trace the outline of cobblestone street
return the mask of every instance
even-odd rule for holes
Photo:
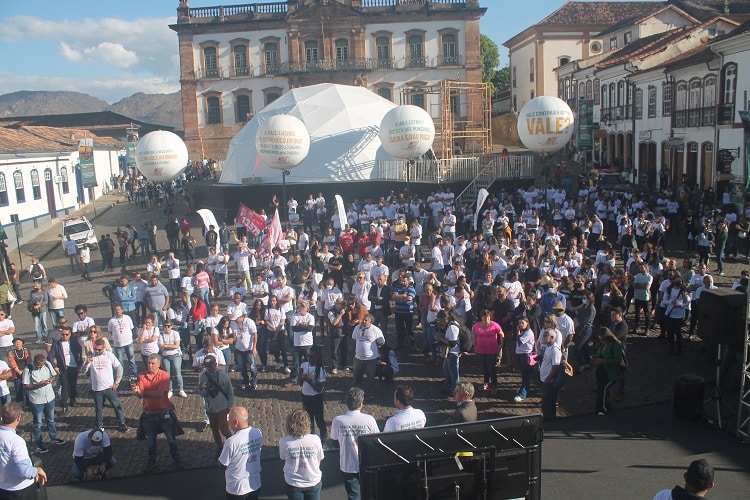
[[[707,355],[700,351],[697,338],[687,342],[684,357],[667,356],[666,342],[656,338],[656,331],[647,337],[631,337],[628,348],[627,397],[614,408],[639,406],[671,399],[676,377],[690,372],[708,375],[710,371]],[[53,227],[34,240],[21,245],[24,268],[28,268],[30,256],[40,257],[49,275],[67,288],[66,315],[72,317],[74,304],[86,304],[97,325],[105,326],[110,316],[109,301],[101,294],[101,287],[120,275],[119,271],[102,273],[100,256],[94,251],[92,283],[81,279],[78,272],[72,273],[59,244],[60,227]],[[259,374],[259,386],[254,392],[239,389],[239,374],[232,373],[238,403],[248,408],[252,425],[261,429],[265,439],[264,454],[269,457],[277,455],[278,440],[285,434],[283,421],[290,410],[301,405],[300,388],[283,388],[289,376],[271,372]],[[50,445],[50,452],[42,457],[52,485],[70,482],[70,469],[73,441],[78,432],[94,427],[93,402],[90,397],[88,379],[79,375],[79,405],[63,415],[59,407],[56,416],[58,432],[68,443],[58,446]],[[178,439],[183,459],[190,468],[214,464],[214,449],[210,431],[202,432],[201,402],[197,392],[197,375],[188,369],[186,362],[183,369],[187,399],[176,397],[172,399],[187,434]],[[441,423],[445,415],[452,410],[453,402],[440,395],[443,369],[424,364],[421,354],[401,352],[398,359],[402,369],[396,381],[412,385],[417,398],[414,406],[425,410],[429,424]],[[119,393],[131,431],[118,433],[112,409],[105,409],[105,425],[112,439],[118,466],[112,471],[111,478],[140,474],[146,462],[146,444],[135,440],[135,429],[141,410],[140,400],[129,390],[121,387]],[[161,230],[166,218],[160,209],[142,210],[117,194],[108,194],[97,202],[97,217],[89,207],[83,212],[92,217],[98,237],[126,224],[153,220]],[[499,390],[494,397],[479,390],[476,399],[481,418],[540,412],[538,386],[522,404],[511,401],[520,383],[520,374],[502,369]],[[560,395],[558,416],[579,415],[594,412],[594,377],[588,373],[573,377]],[[327,422],[344,411],[343,394],[352,384],[352,376],[347,371],[330,375],[325,394],[325,413]],[[392,386],[379,384],[363,410],[373,415],[382,429],[386,417],[393,415]],[[41,346],[33,344],[33,325],[24,303],[12,310],[17,336],[23,338],[34,354],[41,351]],[[481,369],[477,359],[470,355],[461,358],[461,377],[471,380],[481,387]],[[726,276],[716,276],[718,286],[729,286],[747,265],[738,261],[726,263]],[[160,470],[172,470],[165,439],[158,441]],[[145,271],[146,256],[127,262],[127,272]],[[30,435],[31,413],[25,412],[20,430],[27,439]],[[27,273],[22,279],[22,298],[26,299],[31,287]],[[167,248],[164,231],[159,231],[158,248]],[[13,246],[8,250],[12,261],[17,261],[18,254]],[[193,229],[201,226],[197,216],[190,219]],[[182,218],[185,207],[180,204],[174,215]],[[682,253],[667,251],[668,256],[682,257]],[[324,359],[330,356],[328,346],[324,345]],[[218,299],[223,311],[227,299]],[[202,238],[196,230],[196,239],[202,244]],[[387,336],[396,336],[392,327]]]

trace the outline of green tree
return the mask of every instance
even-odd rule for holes
[[[487,83],[491,83],[494,76],[500,60],[498,47],[497,44],[485,35],[480,35],[480,52],[482,60],[483,70],[483,81]]]
[[[510,85],[510,69],[509,65],[507,65],[501,69],[496,71],[491,81],[495,87],[496,91],[503,91],[508,89]]]

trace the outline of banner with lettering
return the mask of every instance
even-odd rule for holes
[[[237,221],[244,225],[250,234],[256,237],[260,235],[266,228],[266,223],[264,217],[248,207],[241,203],[240,203],[236,217]]]
[[[79,154],[79,163],[83,187],[88,188],[97,186],[96,174],[94,164],[94,158],[93,154],[94,144],[93,138],[85,138],[79,140],[79,144],[78,148]]]

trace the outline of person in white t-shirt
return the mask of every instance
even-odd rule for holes
[[[137,376],[137,372],[135,359],[133,342],[134,338],[133,335],[134,325],[132,320],[129,316],[124,314],[121,305],[115,306],[115,316],[108,321],[108,331],[112,336],[114,353],[120,363],[124,365],[126,357],[129,369],[128,376],[132,378]]]
[[[286,485],[285,489],[289,498],[295,498],[303,494],[308,498],[319,498],[322,484],[322,473],[320,467],[324,454],[320,437],[310,433],[311,425],[309,415],[303,409],[295,409],[288,416],[286,420],[286,428],[289,435],[281,438],[279,442],[279,456],[284,462],[283,472]]]
[[[344,485],[349,498],[360,498],[358,447],[357,438],[361,435],[379,433],[380,431],[374,417],[361,412],[363,405],[365,394],[363,390],[357,387],[352,387],[348,391],[344,400],[347,407],[347,412],[334,418],[331,427],[331,438],[339,442],[340,450],[340,467],[344,480]]]
[[[103,418],[103,407],[105,398],[114,409],[119,424],[118,429],[121,433],[128,430],[124,413],[117,394],[117,389],[122,379],[123,373],[123,367],[113,353],[106,351],[105,341],[99,338],[94,345],[94,355],[88,358],[82,370],[89,373],[91,382],[91,390],[95,405],[96,427],[100,429],[104,427]]]
[[[228,425],[233,432],[232,436],[225,441],[222,451],[218,459],[220,466],[225,469],[225,477],[227,498],[243,498],[249,500],[255,500],[259,498],[259,491],[261,487],[261,450],[263,443],[263,437],[260,430],[249,425],[248,413],[244,407],[236,406],[231,409],[228,415]]]
[[[361,324],[356,325],[351,336],[355,342],[355,353],[353,365],[353,371],[354,385],[359,386],[362,384],[364,375],[367,375],[368,385],[371,385],[375,377],[379,356],[378,347],[386,342],[382,330],[373,324],[373,315],[367,313],[362,320]]]
[[[71,475],[75,478],[82,481],[87,481],[92,479],[97,476],[103,479],[106,479],[106,471],[110,469],[116,465],[116,460],[113,455],[110,438],[106,432],[100,429],[91,429],[79,433],[74,442],[73,460],[74,462],[71,469]]]
[[[324,442],[327,438],[327,429],[324,417],[324,407],[323,392],[325,388],[326,376],[326,371],[323,366],[321,350],[320,346],[313,346],[309,349],[308,360],[301,365],[297,381],[302,387],[302,396],[303,408],[309,415],[311,422],[317,424],[321,441]]]
[[[423,428],[426,424],[426,418],[423,411],[412,407],[411,404],[414,398],[414,394],[411,387],[404,385],[396,386],[394,393],[394,404],[398,410],[392,417],[388,418],[385,424],[384,432],[391,432],[409,429]]]

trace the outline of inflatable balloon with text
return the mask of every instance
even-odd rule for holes
[[[517,127],[518,133],[522,142],[529,150],[544,153],[549,153],[559,151],[569,142],[574,131],[574,114],[566,102],[556,97],[546,96],[539,96],[525,104],[518,116]]]
[[[184,141],[174,133],[166,131],[159,130],[148,133],[139,140],[135,153],[136,165],[139,171],[148,179],[157,182],[169,181],[175,178],[186,168],[188,161],[188,152]]]
[[[257,153],[266,164],[272,168],[280,170],[287,170],[295,167],[305,159],[310,149],[310,138],[308,130],[302,121],[291,115],[280,114],[272,116],[259,126],[255,140]]]
[[[396,107],[387,112],[381,122],[379,136],[383,149],[392,156],[402,159],[416,159],[425,154],[432,146],[435,136],[435,129],[433,120],[425,110],[417,106],[411,105],[405,105]]]

